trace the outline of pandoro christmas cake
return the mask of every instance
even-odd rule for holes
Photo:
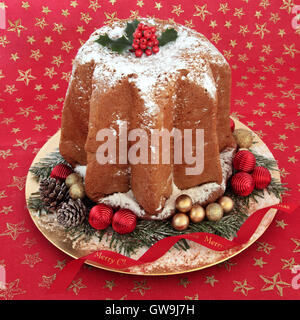
[[[231,72],[229,65],[221,53],[201,34],[184,26],[156,19],[142,19],[137,20],[120,20],[109,26],[105,26],[93,32],[88,41],[80,48],[73,64],[73,69],[63,108],[59,150],[31,167],[30,171],[39,182],[39,191],[33,194],[28,201],[29,207],[37,212],[39,224],[56,233],[84,255],[99,249],[113,250],[135,259],[160,239],[170,236],[202,231],[232,239],[248,216],[258,208],[279,202],[280,196],[285,188],[274,176],[277,165],[271,154],[259,145],[257,136],[245,128],[235,128],[235,122],[230,118]],[[155,262],[144,266],[132,267],[136,272],[153,273],[185,270],[209,262],[209,250],[187,240],[180,240],[166,255]],[[166,149],[162,137],[158,136],[158,145],[153,145],[150,136],[164,130],[170,133],[169,161],[163,161]],[[194,162],[178,161],[178,150],[185,161],[183,154],[190,152],[190,157]],[[179,144],[178,137],[191,138]],[[194,170],[199,158],[199,169]],[[187,134],[176,135],[186,130]]]

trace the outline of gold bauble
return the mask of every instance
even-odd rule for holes
[[[192,200],[188,195],[184,194],[181,194],[176,200],[176,204],[175,202],[176,208],[177,210],[181,212],[185,213],[191,210],[192,206]]]
[[[174,215],[172,219],[172,225],[174,229],[178,231],[182,231],[187,229],[189,225],[189,218],[186,214],[182,213],[178,213]]]
[[[244,148],[249,149],[251,146],[253,142],[253,138],[252,134],[249,130],[243,129],[236,129],[233,133],[234,137],[239,148]]]
[[[73,184],[80,183],[82,183],[82,179],[80,175],[76,173],[74,173],[70,174],[66,179],[65,182],[67,186],[68,187],[70,188]]]
[[[85,196],[85,191],[84,187],[82,183],[78,183],[71,185],[71,186],[69,190],[69,194],[72,199],[83,199]]]
[[[234,206],[234,202],[233,201],[230,197],[224,196],[222,197],[218,200],[218,202],[221,206],[222,207],[224,212],[227,213],[228,213],[232,210]]]
[[[220,204],[216,203],[210,203],[206,208],[206,216],[209,221],[213,221],[215,222],[220,220],[223,216],[223,209]]]
[[[194,205],[196,206],[193,206],[189,214],[190,220],[195,223],[198,223],[202,221],[205,217],[205,210],[202,206],[198,205]]]

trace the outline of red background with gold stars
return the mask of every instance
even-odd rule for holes
[[[49,288],[56,275],[71,259],[51,245],[36,229],[25,207],[24,186],[28,169],[35,155],[43,145],[60,127],[61,111],[71,71],[72,61],[79,48],[96,28],[120,18],[151,16],[173,20],[195,29],[205,35],[224,55],[231,65],[233,77],[232,90],[232,116],[243,122],[261,137],[271,150],[278,161],[283,182],[287,183],[290,190],[284,198],[288,201],[299,201],[300,183],[299,179],[300,159],[300,105],[299,101],[300,87],[299,73],[300,67],[300,29],[293,29],[292,22],[300,22],[293,10],[298,0],[227,0],[217,1],[199,0],[195,1],[175,0],[94,0],[27,1],[7,0],[0,2],[0,10],[6,10],[6,29],[0,29],[0,162],[1,168],[0,191],[0,265],[5,266],[7,277],[7,289],[0,289],[0,299],[189,299],[299,299],[300,291],[292,288],[291,281],[295,275],[291,271],[294,265],[300,264],[300,210],[290,215],[279,212],[270,227],[258,241],[244,252],[224,263],[201,271],[181,275],[160,277],[129,276],[87,267],[83,268],[76,277],[67,291],[55,296],[48,295]]]

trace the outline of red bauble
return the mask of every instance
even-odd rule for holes
[[[73,169],[69,166],[64,164],[57,164],[52,170],[50,176],[52,178],[63,180],[65,180],[69,175],[73,173]]]
[[[247,196],[252,193],[253,189],[254,191],[254,185],[255,187],[254,181],[251,175],[247,173],[243,172],[240,172],[236,174],[231,178],[231,185],[234,192],[236,194],[240,196]]]
[[[268,169],[264,167],[259,166],[255,168],[252,174],[252,177],[254,181],[256,190],[257,189],[263,189],[267,187],[270,183],[272,178],[271,179],[271,175]]]
[[[233,160],[233,164],[234,168],[238,171],[241,171],[249,173],[253,171],[255,167],[256,163],[256,160],[254,155],[248,150],[240,150],[235,156]]]
[[[235,128],[235,123],[230,117],[230,124],[231,132],[234,132]]]
[[[131,210],[127,209],[121,209],[114,214],[112,223],[112,227],[117,233],[121,234],[125,234],[130,233],[135,229],[137,222],[137,218],[136,216]]]
[[[89,223],[94,229],[99,230],[103,230],[105,229],[111,224],[113,216],[113,212],[112,208],[104,204],[98,204],[91,209],[89,215],[89,220],[88,218]]]

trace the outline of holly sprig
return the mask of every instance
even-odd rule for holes
[[[107,47],[113,51],[121,54],[124,50],[132,48],[132,45],[134,37],[133,35],[135,31],[140,23],[136,18],[134,21],[127,23],[125,30],[125,35],[119,38],[115,39],[111,39],[108,34],[102,35],[94,42],[96,42],[105,47]],[[165,30],[158,39],[159,43],[159,46],[163,46],[172,41],[176,41],[178,34],[176,30],[172,28],[168,28],[170,29]]]

